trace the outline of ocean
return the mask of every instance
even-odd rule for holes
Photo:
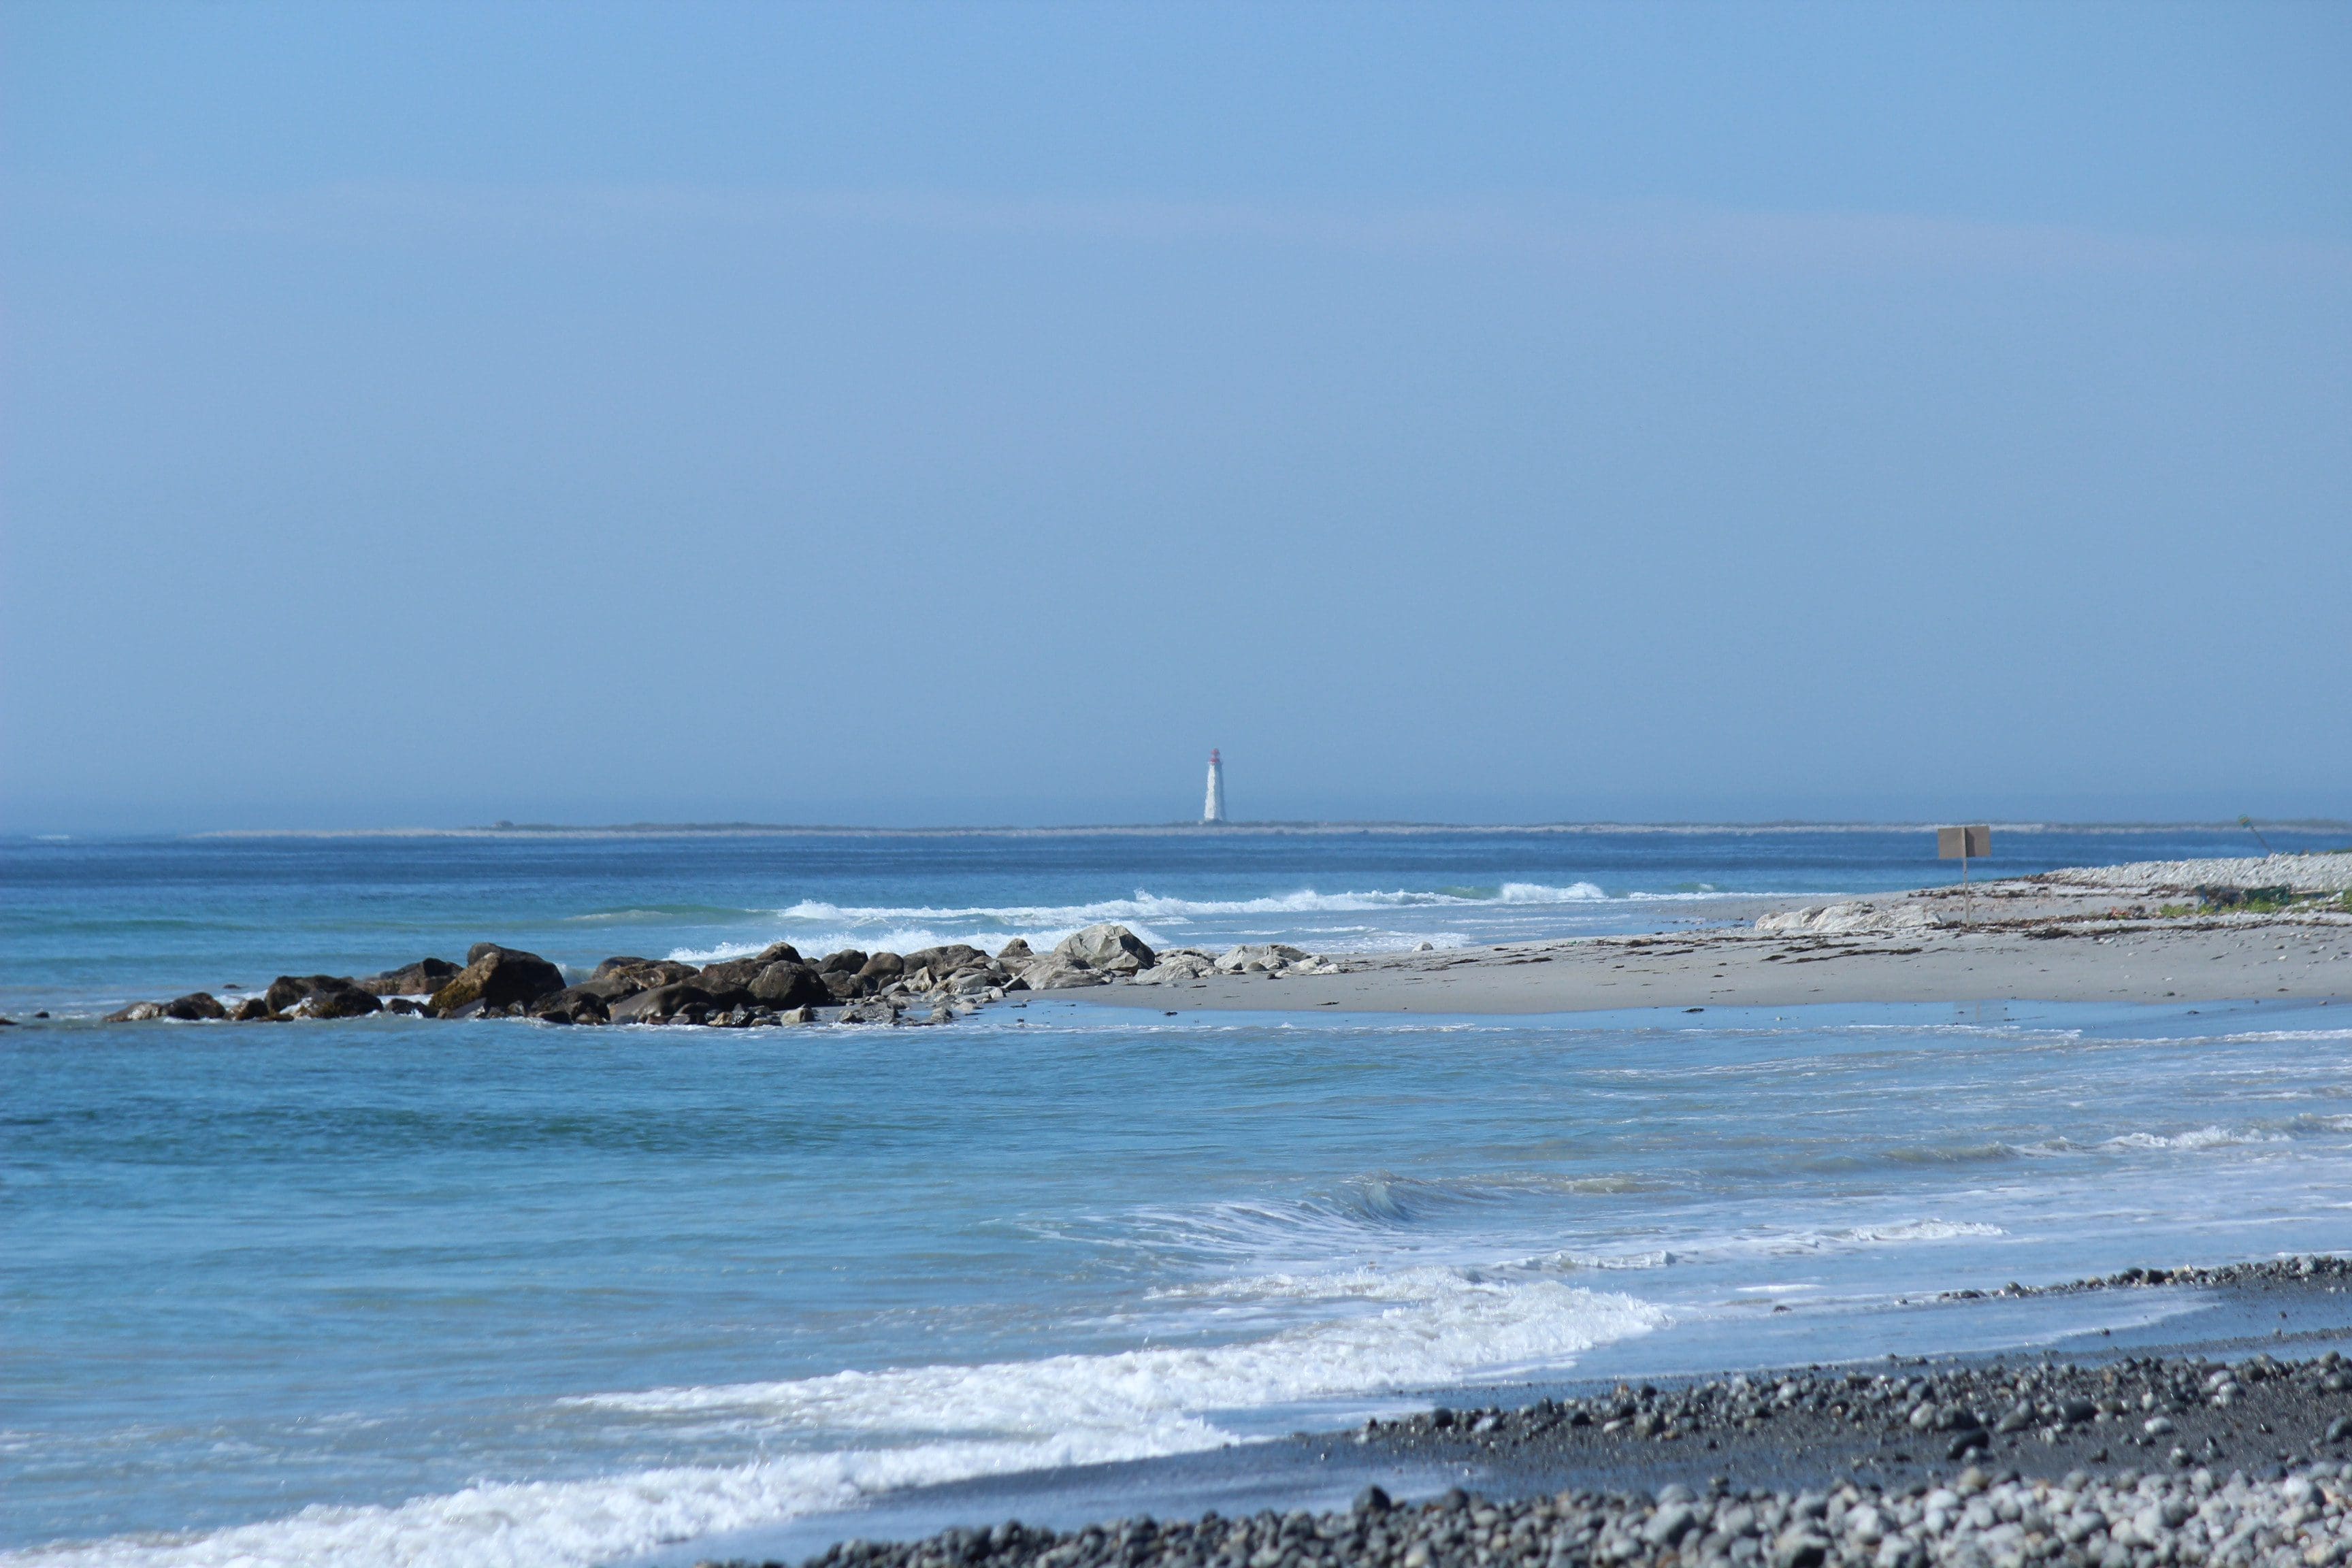
[[[2116,1292],[2019,1311],[1956,1312],[1938,1292],[2352,1246],[2352,1023],[2329,1007],[1961,1005],[1458,1019],[1134,1013],[1042,997],[937,1029],[599,1029],[386,1018],[274,1026],[100,1023],[125,1000],[265,984],[277,973],[364,973],[492,939],[583,968],[614,952],[710,958],[789,939],[807,951],[1049,939],[1093,920],[1121,919],[1158,945],[1279,940],[1333,953],[1703,923],[1721,895],[1893,890],[1950,876],[1917,829],[1652,830],[0,839],[0,1563],[565,1566],[630,1563],[793,1525],[813,1540],[911,1486],[1218,1449],[1493,1387],[2073,1339],[2180,1310],[2177,1297]],[[2000,829],[1986,873],[2249,851],[2244,834],[2209,829]],[[2279,848],[2336,847],[2344,836],[2264,830]]]

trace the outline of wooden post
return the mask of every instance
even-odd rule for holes
[[[1983,857],[1990,853],[1990,828],[1988,824],[1937,828],[1937,850],[1939,859],[1958,858],[1961,861],[1964,893],[1964,925],[1972,923],[1972,889],[1969,883],[1969,862],[1972,857]]]

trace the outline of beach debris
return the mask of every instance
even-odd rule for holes
[[[1933,910],[1916,903],[1883,904],[1867,900],[1853,900],[1761,916],[1753,928],[1760,933],[1775,935],[1829,935],[1916,932],[1954,923]]]

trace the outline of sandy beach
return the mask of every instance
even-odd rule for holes
[[[1684,931],[1343,959],[1338,974],[1213,975],[1169,985],[1112,985],[1066,994],[1096,1004],[1145,1007],[1528,1015],[1624,1008],[2021,1001],[2074,1002],[2343,1001],[2352,997],[2352,853],[2084,868],[2027,878],[1823,903],[1724,901]],[[2249,890],[2289,889],[2288,908],[2242,907]]]

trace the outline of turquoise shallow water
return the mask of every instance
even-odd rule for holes
[[[1060,1462],[1160,1454],[1346,1419],[1453,1384],[1644,1358],[1720,1362],[1759,1321],[1780,1351],[1818,1360],[1930,1290],[2352,1244],[2352,1035],[2329,1008],[2073,1009],[2003,1006],[1456,1021],[1135,1016],[1044,1000],[937,1031],[595,1031],[382,1018],[307,1026],[106,1026],[64,1014],[287,968],[365,969],[496,935],[564,960],[767,939],[782,909],[914,910],[943,935],[1013,910],[1088,910],[1140,888],[1189,929],[1244,940],[1344,919],[1386,942],[1430,927],[1671,919],[1627,896],[1692,883],[1885,888],[1923,879],[1894,853],[1727,836],[1711,847],[1679,835],[1645,875],[1634,835],[1620,845],[1277,843],[1267,864],[1131,865],[1153,846],[984,844],[944,871],[924,869],[933,840],[875,840],[828,870],[793,869],[788,849],[433,843],[145,844],[6,847],[9,1008],[59,1016],[0,1036],[8,1375],[0,1395],[0,1548],[53,1562],[593,1563],[832,1507],[896,1486]],[[1501,887],[1600,888],[1529,916]],[[2192,852],[2169,841],[2070,859]],[[1364,893],[1409,895],[1369,910],[1325,907]]]

